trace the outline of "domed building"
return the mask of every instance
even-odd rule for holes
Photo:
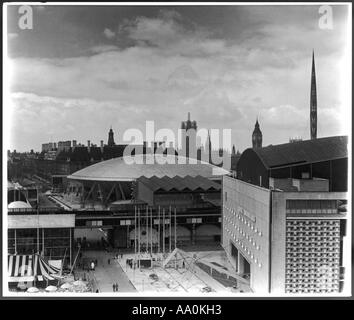
[[[170,241],[176,237],[176,241],[190,243],[201,242],[217,242],[220,238],[220,222],[221,180],[222,176],[229,173],[227,170],[202,161],[197,160],[193,163],[185,157],[175,155],[143,154],[117,158],[97,163],[74,173],[68,177],[69,183],[63,200],[74,205],[80,216],[76,221],[75,238],[88,239],[99,241],[103,234],[96,230],[101,229],[106,232],[108,241],[115,247],[130,247],[135,245],[135,223],[138,215],[149,214],[150,218],[144,217],[139,218],[142,222],[140,242],[156,246],[156,241],[162,246],[165,241]],[[158,234],[159,217],[166,216],[172,229],[167,228],[163,236]],[[96,211],[94,220],[84,213],[88,209]],[[176,223],[175,234],[173,228]]]
[[[8,209],[25,209],[32,208],[32,207],[29,203],[22,201],[15,201],[8,204]]]

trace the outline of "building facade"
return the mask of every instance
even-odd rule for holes
[[[327,183],[306,180],[302,181],[294,179],[273,179],[271,188],[266,188],[247,183],[233,177],[223,176],[223,216],[222,239],[224,248],[237,273],[249,279],[251,289],[256,293],[288,294],[295,293],[338,293],[343,291],[344,285],[344,258],[348,245],[346,237],[347,205],[347,194],[343,192],[329,192]]]

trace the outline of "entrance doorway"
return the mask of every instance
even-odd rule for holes
[[[236,269],[236,272],[238,272],[238,257],[239,251],[230,240],[231,250],[231,255],[234,260],[235,265]]]
[[[249,280],[251,276],[251,271],[250,264],[243,255],[239,252],[238,259],[239,263],[238,264],[238,273],[244,278]]]

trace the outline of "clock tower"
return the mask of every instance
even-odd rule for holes
[[[257,148],[261,148],[262,146],[262,133],[259,126],[258,119],[257,120],[255,126],[255,128],[252,135],[252,145],[253,149]]]

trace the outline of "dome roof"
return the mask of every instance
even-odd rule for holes
[[[185,157],[172,155],[163,155],[157,154],[153,155],[149,154],[145,155],[139,155],[117,158],[97,163],[76,172],[67,177],[70,179],[79,180],[104,181],[132,181],[143,176],[149,178],[153,176],[160,178],[167,176],[172,178],[176,176],[184,177],[189,176],[193,177],[200,176],[208,178],[216,178],[229,173],[228,171],[222,168],[210,164],[206,162],[194,160],[198,163],[187,164]]]
[[[11,202],[8,206],[9,209],[15,209],[28,208],[32,208],[31,205],[23,201],[13,201],[15,202]]]

